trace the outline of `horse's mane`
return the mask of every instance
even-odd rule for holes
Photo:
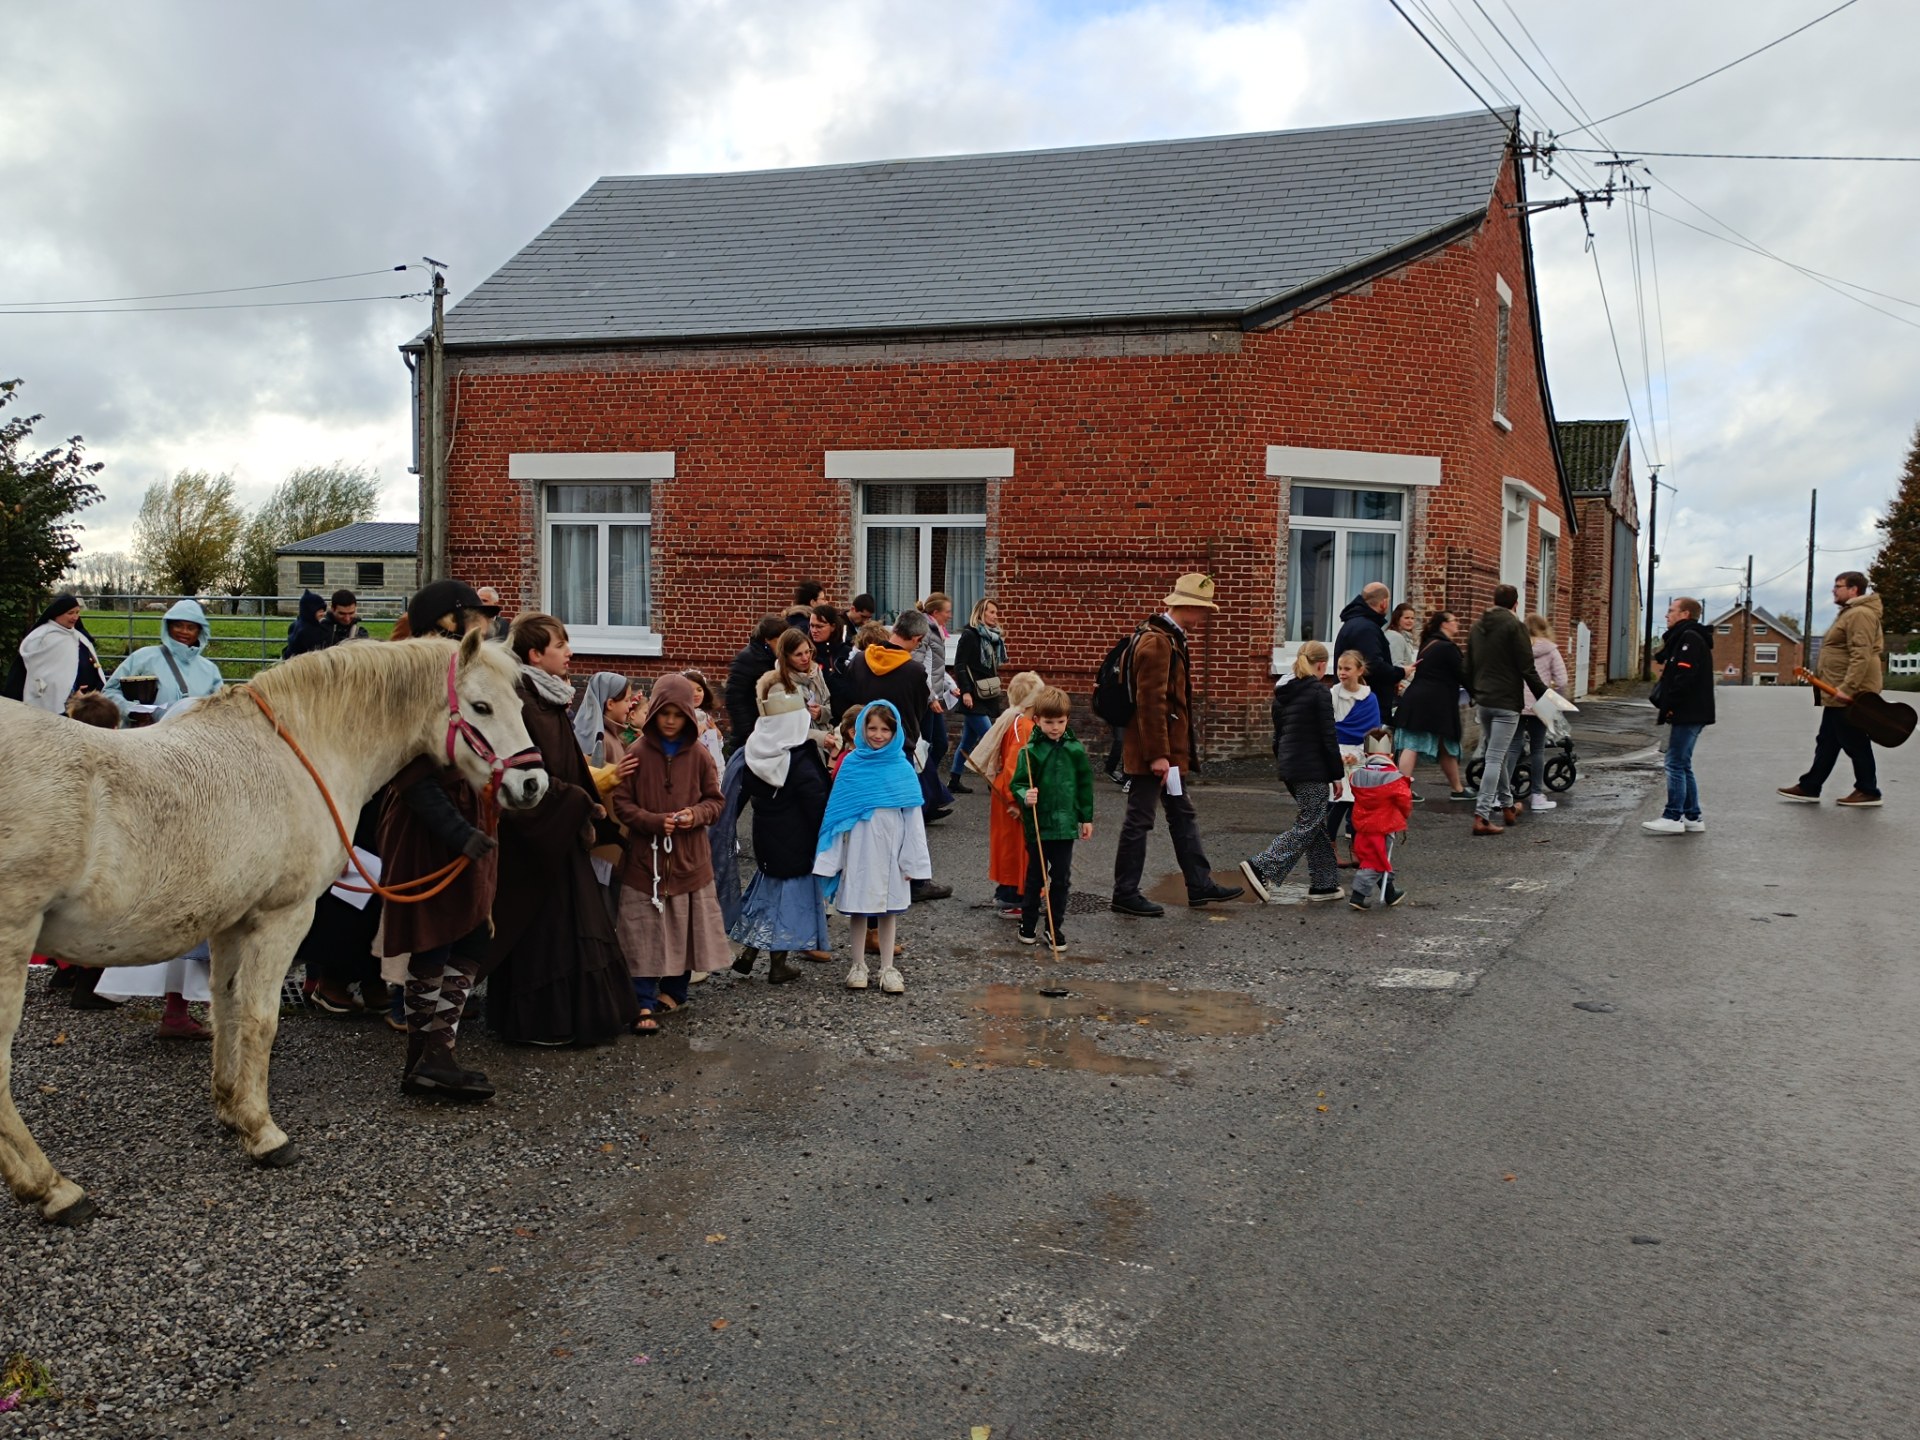
[[[447,667],[458,647],[454,641],[422,636],[405,642],[353,641],[303,655],[259,673],[246,683],[289,719],[296,714],[305,728],[336,731],[378,722],[378,717],[411,714],[443,697]],[[194,707],[194,713],[211,715],[236,705],[253,713],[252,702],[240,693],[243,686],[230,686]],[[513,663],[483,645],[477,662]]]

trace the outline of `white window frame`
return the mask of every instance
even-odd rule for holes
[[[555,518],[548,508],[549,487],[556,484],[613,483],[653,483],[674,478],[675,452],[520,453],[509,456],[509,479],[532,484],[536,498],[536,567],[543,608],[553,608],[548,568],[552,524],[597,524],[600,528],[598,593],[603,610],[607,601],[608,527],[615,524],[647,525],[650,563],[658,553],[654,524],[658,495],[651,494],[649,511],[607,515],[571,514]],[[664,635],[654,626],[569,625],[569,638],[576,651],[587,654],[644,657],[660,656],[664,650]],[[649,614],[657,619],[656,596],[649,595]]]
[[[1497,304],[1495,322],[1495,342],[1492,421],[1504,431],[1512,432],[1513,426],[1505,411],[1510,398],[1510,364],[1512,349],[1512,290],[1502,276],[1495,275]]]
[[[1415,498],[1421,488],[1437,487],[1443,478],[1439,456],[1352,451],[1271,445],[1267,447],[1266,475],[1288,487],[1288,518],[1286,531],[1279,539],[1282,567],[1287,573],[1287,586],[1275,599],[1275,628],[1285,635],[1285,607],[1296,578],[1291,573],[1292,530],[1295,523],[1291,503],[1293,486],[1335,489],[1400,491],[1405,495],[1400,521],[1354,520],[1300,517],[1306,528],[1399,533],[1401,543],[1396,548],[1395,574],[1388,582],[1396,597],[1404,594],[1412,540]],[[1271,648],[1272,674],[1286,673],[1303,642],[1286,638]],[[1336,595],[1344,594],[1338,587],[1347,583],[1345,546],[1336,546]]]
[[[1762,664],[1779,665],[1779,644],[1775,643],[1763,645],[1755,644],[1752,663],[1757,665]]]
[[[896,529],[918,528],[919,542],[916,594],[922,598],[932,590],[934,530],[978,528],[985,538],[988,522],[987,511],[938,514],[866,515],[864,503],[864,485],[939,482],[989,485],[991,481],[1012,478],[1016,459],[1013,448],[947,449],[825,451],[822,464],[826,478],[853,481],[852,509],[855,593],[865,588],[869,528]],[[949,664],[957,653],[958,633],[967,618],[955,613],[946,642]]]
[[[1537,527],[1539,531],[1538,552],[1542,561],[1538,570],[1539,580],[1533,609],[1553,620],[1554,590],[1557,590],[1558,572],[1564,558],[1561,552],[1561,519],[1542,504],[1538,504],[1535,511]],[[1549,553],[1549,544],[1553,558],[1553,585],[1549,586],[1545,558]]]
[[[1500,583],[1514,585],[1519,595],[1518,612],[1524,615],[1527,611],[1529,534],[1534,505],[1545,501],[1545,494],[1527,482],[1511,477],[1502,477],[1503,494]]]

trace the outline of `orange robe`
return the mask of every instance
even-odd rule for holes
[[[1011,783],[1016,758],[1032,734],[1033,721],[1024,715],[1014,719],[1002,738],[999,767],[991,782],[989,841],[989,870],[992,883],[1024,889],[1027,864],[1027,849],[1023,824],[1015,808]]]

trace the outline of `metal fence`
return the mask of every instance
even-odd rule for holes
[[[297,612],[299,596],[220,595],[194,597],[206,614],[213,634],[205,652],[229,679],[244,679],[279,662]],[[163,613],[182,597],[175,595],[80,595],[84,622],[108,674],[135,649],[160,643]],[[406,596],[360,595],[357,618],[374,638],[384,638],[405,608]]]

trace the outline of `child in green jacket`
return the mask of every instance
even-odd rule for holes
[[[1035,731],[1016,759],[1010,788],[1022,807],[1028,841],[1028,860],[1019,936],[1022,943],[1037,944],[1042,893],[1048,897],[1048,942],[1056,950],[1065,944],[1064,920],[1067,912],[1074,840],[1091,837],[1093,810],[1092,768],[1085,750],[1069,729],[1070,698],[1063,690],[1050,686],[1041,690],[1030,706]]]

